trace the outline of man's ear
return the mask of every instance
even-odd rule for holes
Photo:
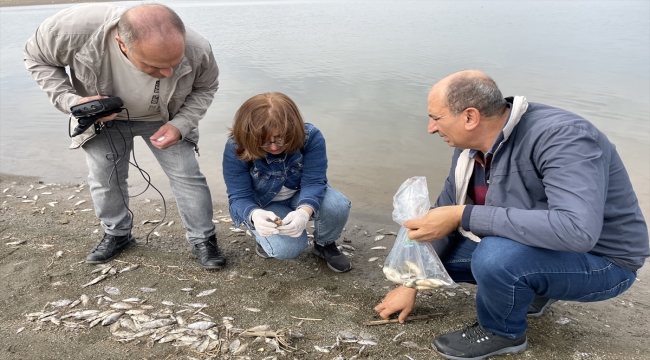
[[[465,109],[463,113],[464,121],[464,126],[466,130],[472,130],[476,128],[479,124],[481,119],[479,111],[476,108],[470,107],[466,109]]]
[[[120,49],[124,55],[127,55],[128,48],[127,47],[121,39],[119,35],[116,35],[115,38],[120,48]]]

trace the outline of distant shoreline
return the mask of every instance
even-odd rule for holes
[[[119,0],[0,0],[0,7],[26,6],[39,5],[65,4],[87,3],[90,2],[106,2],[121,1]]]

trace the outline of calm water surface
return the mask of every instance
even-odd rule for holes
[[[201,121],[200,162],[216,200],[226,200],[221,171],[222,149],[236,108],[247,98],[260,92],[281,91],[295,99],[307,121],[317,125],[327,137],[330,183],[351,198],[355,217],[390,222],[393,194],[406,178],[418,175],[427,177],[434,201],[447,174],[452,151],[438,136],[427,135],[426,95],[432,83],[452,72],[473,68],[483,70],[494,78],[506,96],[525,95],[529,101],[541,102],[571,110],[591,120],[616,143],[628,167],[647,216],[650,191],[650,45],[650,3],[646,1],[282,1],[231,2],[213,1],[158,1],[174,8],[189,26],[206,36],[211,42],[221,73],[221,87],[205,118]],[[69,5],[0,8],[0,172],[39,176],[48,182],[84,182],[87,173],[83,151],[68,151],[67,117],[54,109],[23,66],[22,47],[42,20]],[[167,181],[143,143],[136,147],[137,162],[152,175],[154,184],[169,195]],[[133,170],[130,178],[134,190],[142,186]],[[136,2],[121,2],[128,7]]]

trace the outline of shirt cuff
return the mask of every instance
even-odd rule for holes
[[[475,205],[466,205],[463,212],[461,222],[461,226],[463,230],[467,231],[471,231],[470,228],[470,223],[471,213],[474,206]]]

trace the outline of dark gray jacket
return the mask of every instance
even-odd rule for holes
[[[531,246],[561,251],[586,252],[602,257],[625,269],[638,270],[650,254],[647,226],[625,167],[614,146],[602,132],[584,118],[564,110],[536,103],[526,103],[525,98],[516,97],[527,105],[520,119],[512,119],[517,109],[513,109],[504,130],[505,138],[494,155],[490,171],[490,183],[485,205],[472,207],[468,230],[479,237],[500,236]],[[457,203],[456,169],[462,150],[456,149],[452,161],[451,171],[435,206],[453,205]],[[460,235],[456,232],[449,236],[450,240]]]

